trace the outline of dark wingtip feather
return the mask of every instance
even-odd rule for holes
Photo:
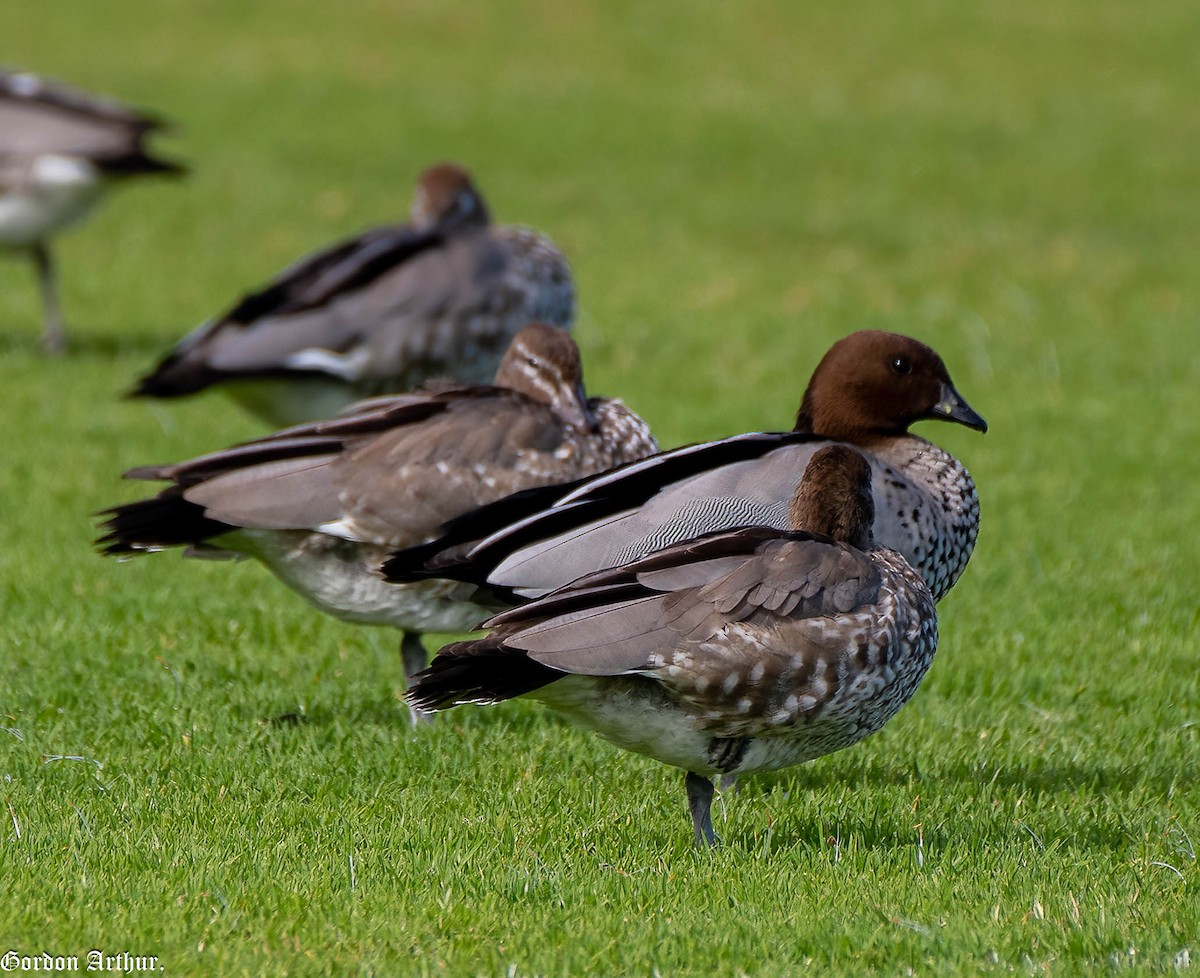
[[[482,638],[454,643],[443,648],[427,669],[417,675],[405,696],[412,706],[423,711],[438,711],[463,703],[494,703],[514,698],[538,689],[562,677],[563,673],[540,664],[528,658],[523,652],[505,647],[502,638],[494,634]]]
[[[173,177],[182,177],[188,173],[188,168],[185,164],[171,160],[160,159],[149,155],[138,149],[127,154],[93,161],[102,171],[112,177],[119,177],[149,175],[159,175]]]
[[[151,371],[136,380],[133,387],[124,394],[130,398],[150,397],[157,398],[168,398],[181,397],[201,391],[218,381],[221,375],[201,362],[172,353],[160,361]]]
[[[440,539],[429,543],[395,551],[381,564],[381,571],[385,580],[391,583],[409,583],[441,576],[435,558],[444,553],[444,542]]]
[[[161,548],[198,544],[235,529],[230,525],[208,518],[202,507],[185,499],[177,490],[169,489],[158,496],[106,509],[95,515],[106,518],[99,524],[104,533],[94,542],[101,554],[112,556],[138,554]]]

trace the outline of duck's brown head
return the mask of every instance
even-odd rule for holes
[[[589,404],[583,381],[581,357],[576,343],[564,329],[536,321],[525,326],[517,333],[502,360],[495,378],[496,385],[519,391],[532,399],[550,407],[561,420],[571,426],[590,431],[596,431],[597,419]]]
[[[902,434],[916,421],[931,419],[950,420],[985,433],[987,422],[958,394],[940,357],[928,345],[902,335],[872,329],[853,333],[833,345],[816,368],[805,393],[794,430],[860,443],[880,435]]]
[[[416,230],[444,229],[487,226],[490,222],[489,212],[468,171],[455,163],[442,163],[427,168],[419,177],[411,206],[410,222]]]

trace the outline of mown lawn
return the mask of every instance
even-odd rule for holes
[[[992,5],[854,0],[848,4],[287,2],[10,0],[0,6],[0,59],[160,109],[180,123],[165,145],[195,166],[188,182],[131,188],[60,244],[66,305],[77,347],[60,363],[37,356],[38,304],[25,263],[0,262],[0,379],[4,440],[0,482],[0,951],[153,955],[171,975],[1185,974],[1200,966],[1200,681],[1197,670],[1200,387],[1199,19],[1193,1],[1016,0]],[[404,212],[415,172],[442,157],[471,165],[498,218],[548,230],[572,256],[581,292],[580,338],[592,390],[624,396],[670,445],[755,428],[788,427],[811,368],[831,341],[862,325],[907,331],[935,345],[990,433],[924,426],[972,467],[986,512],[973,566],[942,606],[942,651],[921,693],[878,738],[799,770],[750,780],[715,813],[724,848],[693,852],[679,773],[618,751],[523,704],[456,713],[416,733],[407,727],[394,637],[323,620],[254,566],[186,562],[170,554],[119,564],[91,553],[92,512],[138,492],[117,478],[130,465],[181,458],[259,433],[219,396],[160,408],[116,396],[175,337],[308,248]]]

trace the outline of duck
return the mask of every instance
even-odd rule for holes
[[[449,644],[414,681],[406,696],[416,709],[436,712],[463,703],[494,703],[518,697],[532,698],[622,748],[683,770],[695,844],[710,847],[718,842],[712,823],[713,777],[777,770],[847,748],[882,728],[913,695],[929,667],[939,642],[936,604],[925,580],[899,553],[877,543],[872,534],[874,501],[872,465],[850,445],[832,444],[812,453],[788,505],[788,529],[754,526],[712,533],[671,545],[636,560],[589,574],[539,599],[505,611],[483,622],[489,636]]]
[[[966,467],[950,453],[908,429],[924,420],[948,421],[985,433],[988,424],[957,391],[941,358],[931,347],[912,337],[879,330],[860,330],[836,341],[819,362],[806,389],[791,432],[753,432],[663,452],[571,485],[534,490],[496,501],[453,520],[438,539],[394,553],[383,565],[384,576],[395,582],[429,579],[455,580],[475,589],[481,619],[497,601],[516,603],[540,597],[592,572],[620,565],[701,534],[752,524],[788,529],[788,507],[795,483],[814,453],[833,442],[857,448],[871,465],[875,539],[900,553],[921,573],[939,602],[964,572],[978,538],[980,511],[977,489]]]
[[[568,261],[548,237],[525,227],[494,226],[487,205],[467,169],[456,163],[439,163],[424,170],[417,180],[408,223],[374,228],[303,258],[179,341],[129,392],[134,398],[178,398],[210,388],[221,388],[244,408],[277,428],[328,418],[362,398],[409,391],[434,380],[474,385],[491,383],[505,349],[521,327],[534,320],[569,329],[574,316],[575,292]]]
[[[112,186],[138,176],[184,174],[184,165],[152,155],[144,145],[151,134],[165,126],[161,120],[118,103],[27,72],[0,69],[0,250],[28,255],[34,262],[43,309],[42,351],[57,356],[67,351],[68,338],[58,296],[56,263],[49,243],[56,233],[82,220]]]
[[[390,550],[431,538],[444,522],[480,504],[527,487],[567,481],[653,453],[658,448],[647,424],[619,400],[586,396],[578,346],[565,330],[537,322],[518,332],[501,362],[494,385],[457,386],[361,401],[336,418],[292,428],[184,462],[132,469],[126,478],[170,483],[153,497],[115,506],[101,512],[103,534],[96,543],[103,554],[123,557],[183,546],[190,557],[252,557],[315,608],[348,622],[391,626],[402,631],[401,651],[406,677],[424,668],[428,658],[422,638],[424,632],[463,633],[480,618],[473,605],[460,606],[455,582],[425,581],[398,588],[383,581],[377,567]]]

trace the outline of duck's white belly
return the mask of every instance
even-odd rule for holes
[[[81,219],[98,199],[105,186],[99,172],[87,162],[69,157],[48,155],[38,158],[26,172],[6,181],[0,197],[0,248],[28,248],[44,240],[55,231]]]
[[[252,557],[266,565],[279,580],[320,610],[342,620],[357,623],[389,626],[409,631],[458,633],[473,630],[479,624],[480,610],[461,601],[462,586],[456,582],[433,580],[398,586],[384,581],[377,570],[391,548],[353,543],[322,533],[242,530],[214,542]]]
[[[789,724],[748,737],[720,738],[698,713],[659,693],[651,684],[634,680],[622,689],[620,681],[570,675],[533,694],[554,709],[620,747],[702,775],[757,772],[775,770],[809,761],[852,745],[878,730],[901,707],[903,700],[873,704],[869,710],[833,709],[804,717]]]

